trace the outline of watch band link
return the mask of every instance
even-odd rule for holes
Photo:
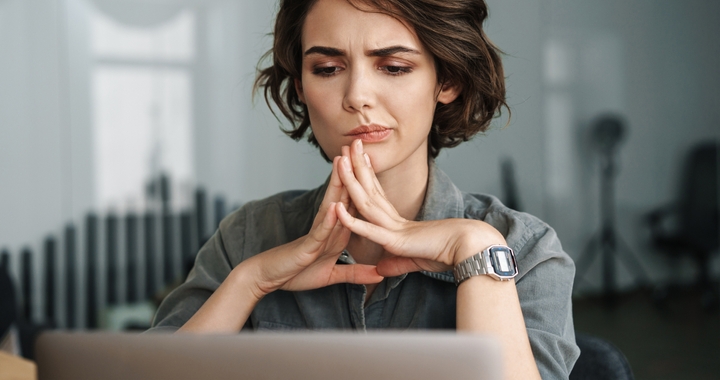
[[[485,252],[481,252],[464,260],[455,266],[454,271],[455,282],[457,286],[458,285],[469,278],[475,276],[487,274],[492,273],[486,269],[483,265],[481,255]]]

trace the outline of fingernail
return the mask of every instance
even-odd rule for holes
[[[367,153],[364,153],[364,157],[367,165],[368,167],[372,167],[370,159]]]
[[[348,157],[344,156],[343,158],[342,156],[342,164],[345,169],[349,170],[351,169],[350,162]]]
[[[358,139],[359,140],[355,140],[356,149],[357,149],[359,153],[363,153],[363,146],[362,141]]]

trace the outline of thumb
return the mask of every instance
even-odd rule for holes
[[[395,256],[381,259],[377,265],[377,273],[384,277],[393,277],[412,272],[424,270],[413,258]]]
[[[335,265],[331,274],[331,277],[328,285],[338,283],[367,284],[379,283],[383,280],[383,276],[379,275],[375,266],[371,265],[357,264],[352,264],[348,265]]]

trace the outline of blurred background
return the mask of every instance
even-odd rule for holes
[[[0,254],[15,287],[19,313],[31,324],[72,329],[126,329],[148,325],[157,300],[182,277],[199,246],[213,231],[219,219],[245,202],[285,190],[314,188],[327,177],[330,167],[309,144],[287,138],[259,94],[254,101],[251,90],[259,58],[271,45],[270,35],[276,5],[274,1],[211,0],[0,0]],[[718,142],[720,138],[720,2],[709,0],[664,1],[488,0],[490,13],[486,31],[503,52],[512,118],[500,117],[488,133],[440,154],[439,165],[463,191],[495,194],[514,208],[536,215],[556,229],[566,251],[577,261],[576,328],[608,338],[626,353],[639,378],[719,378],[720,368],[713,358],[720,354],[720,320],[716,315],[720,260],[718,253]],[[676,357],[694,346],[686,362]],[[671,327],[697,329],[670,333]]]

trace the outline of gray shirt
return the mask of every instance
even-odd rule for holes
[[[516,285],[531,347],[543,379],[566,379],[580,352],[574,338],[571,301],[574,267],[573,261],[563,250],[554,230],[535,217],[509,209],[493,196],[462,193],[442,171],[431,162],[426,196],[417,220],[436,220],[450,218],[465,218],[485,221],[500,231],[516,254],[519,268]],[[380,329],[456,329],[456,289],[452,271],[438,273],[420,272],[384,279],[365,303],[366,289],[365,285],[339,284],[313,290],[295,292],[277,291],[267,295],[256,305],[244,328],[255,330],[300,330],[345,329],[361,331]],[[284,192],[262,200],[250,202],[224,219],[216,233],[199,251],[193,268],[186,281],[166,297],[156,314],[152,330],[175,330],[182,326],[203,304],[238,264],[252,256],[296,239],[308,233],[327,187],[327,183],[313,190]],[[351,253],[345,251],[340,257],[339,263],[354,263]]]

